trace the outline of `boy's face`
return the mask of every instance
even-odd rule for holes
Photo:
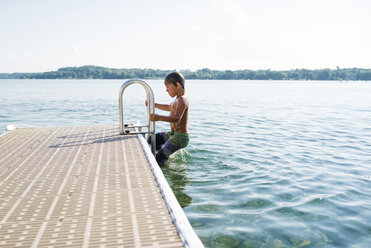
[[[178,92],[177,87],[173,84],[165,81],[165,84],[166,90],[168,93],[172,98],[176,96]]]

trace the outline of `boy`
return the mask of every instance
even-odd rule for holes
[[[165,83],[166,90],[172,98],[177,97],[170,105],[155,103],[155,108],[171,112],[168,116],[153,114],[150,117],[151,121],[161,121],[170,122],[171,132],[156,133],[156,161],[161,166],[165,164],[171,154],[178,150],[187,146],[189,142],[188,127],[187,129],[189,102],[188,98],[185,94],[185,87],[184,89],[185,80],[182,74],[178,72],[173,72],[166,76],[164,83]],[[148,142],[151,145],[151,138],[149,135]]]

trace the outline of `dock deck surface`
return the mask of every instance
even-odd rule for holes
[[[87,127],[66,127],[17,129],[0,137],[0,247],[145,247],[185,247],[179,234],[150,167],[137,135],[125,136],[119,135],[118,126],[89,126]]]

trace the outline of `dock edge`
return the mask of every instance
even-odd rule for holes
[[[204,248],[204,246],[200,239],[193,229],[189,221],[177,200],[156,160],[149,147],[147,143],[142,134],[138,134],[138,137],[146,158],[154,176],[161,193],[162,197],[163,197],[168,209],[175,226],[182,241],[184,246],[188,248]]]
[[[35,127],[30,125],[24,124],[10,124],[6,126],[5,131],[4,133],[0,134],[0,137],[4,136],[12,131],[16,129],[31,128],[35,128]]]

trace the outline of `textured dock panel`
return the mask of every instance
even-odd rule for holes
[[[17,129],[0,137],[0,247],[69,247],[73,246],[84,247],[183,247],[183,245],[148,164],[137,136],[119,136],[117,127],[109,126],[93,126],[91,127],[69,127]]]

